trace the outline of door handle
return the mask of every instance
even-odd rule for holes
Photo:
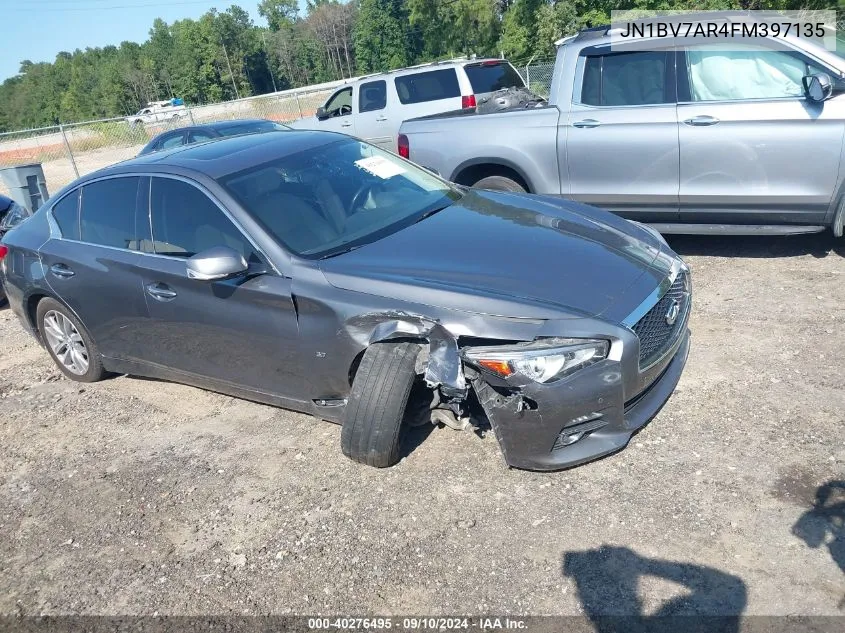
[[[340,127],[351,127],[352,123],[350,122],[344,122],[340,124]]]
[[[719,123],[719,119],[708,115],[699,115],[683,121],[686,125],[695,126],[708,126],[713,125]]]
[[[586,119],[572,123],[573,127],[582,128],[593,128],[597,127],[601,125],[600,121],[592,119]]]
[[[166,285],[167,284],[158,283],[148,284],[146,288],[148,294],[157,300],[162,301],[168,301],[174,299],[178,294]]]
[[[379,122],[387,121],[387,117],[383,116],[380,116],[375,118],[375,120]]]
[[[75,272],[73,271],[64,264],[55,264],[50,267],[51,273],[55,276],[61,278],[69,278],[75,275]]]

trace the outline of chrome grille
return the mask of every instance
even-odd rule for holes
[[[688,272],[681,271],[669,289],[657,303],[633,326],[633,330],[638,336],[640,343],[639,368],[646,368],[661,358],[673,345],[685,326],[690,297],[688,289]],[[673,306],[677,306],[677,314],[673,323],[668,317]]]

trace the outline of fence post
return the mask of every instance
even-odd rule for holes
[[[536,52],[529,60],[526,65],[526,86],[529,90],[530,88],[530,66],[531,64],[537,56]]]
[[[303,114],[301,104],[299,98],[298,92],[295,91],[294,94],[296,101],[299,113],[299,119],[303,118]]]
[[[191,125],[195,125],[195,122],[194,117],[192,111],[188,105],[186,103],[185,107],[188,112],[189,117],[191,122]]]
[[[72,150],[65,133],[63,125],[60,122],[58,127],[63,138],[64,144],[68,153],[76,178],[79,178],[79,173],[78,168],[75,161]]]

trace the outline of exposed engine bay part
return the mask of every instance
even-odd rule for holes
[[[441,423],[454,430],[461,431],[465,430],[471,427],[471,418],[467,416],[461,418],[457,418],[452,410],[448,409],[435,409],[430,412],[431,421],[434,425]]]
[[[456,337],[439,323],[423,316],[400,312],[378,312],[359,316],[347,322],[346,327],[347,333],[360,344],[368,346],[374,343],[398,339],[428,340],[427,354],[423,352],[417,363],[418,372],[423,374],[427,385],[433,389],[437,389],[450,400],[462,400],[467,397],[468,385],[464,375]]]

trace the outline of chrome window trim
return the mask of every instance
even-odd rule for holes
[[[689,274],[689,267],[680,259],[676,259],[673,263],[669,274],[643,301],[640,305],[623,320],[622,324],[630,329],[651,309],[657,304],[668,291],[681,272]]]
[[[152,178],[157,177],[169,178],[182,181],[197,188],[215,204],[233,224],[236,229],[253,247],[264,259],[275,275],[283,276],[271,259],[267,255],[255,242],[213,193],[199,183],[191,179],[180,175],[149,172],[132,172],[111,174],[87,180],[51,204],[47,214],[51,237],[58,240],[76,243],[123,252],[134,253],[140,255],[151,256],[185,262],[187,258],[153,253],[147,253],[140,250],[115,247],[64,237],[53,215],[53,208],[68,196],[74,193],[78,196],[77,221],[81,222],[81,189],[87,185],[104,180],[123,177],[149,177],[147,203],[147,218],[150,225],[150,233],[152,238],[151,213]]]

